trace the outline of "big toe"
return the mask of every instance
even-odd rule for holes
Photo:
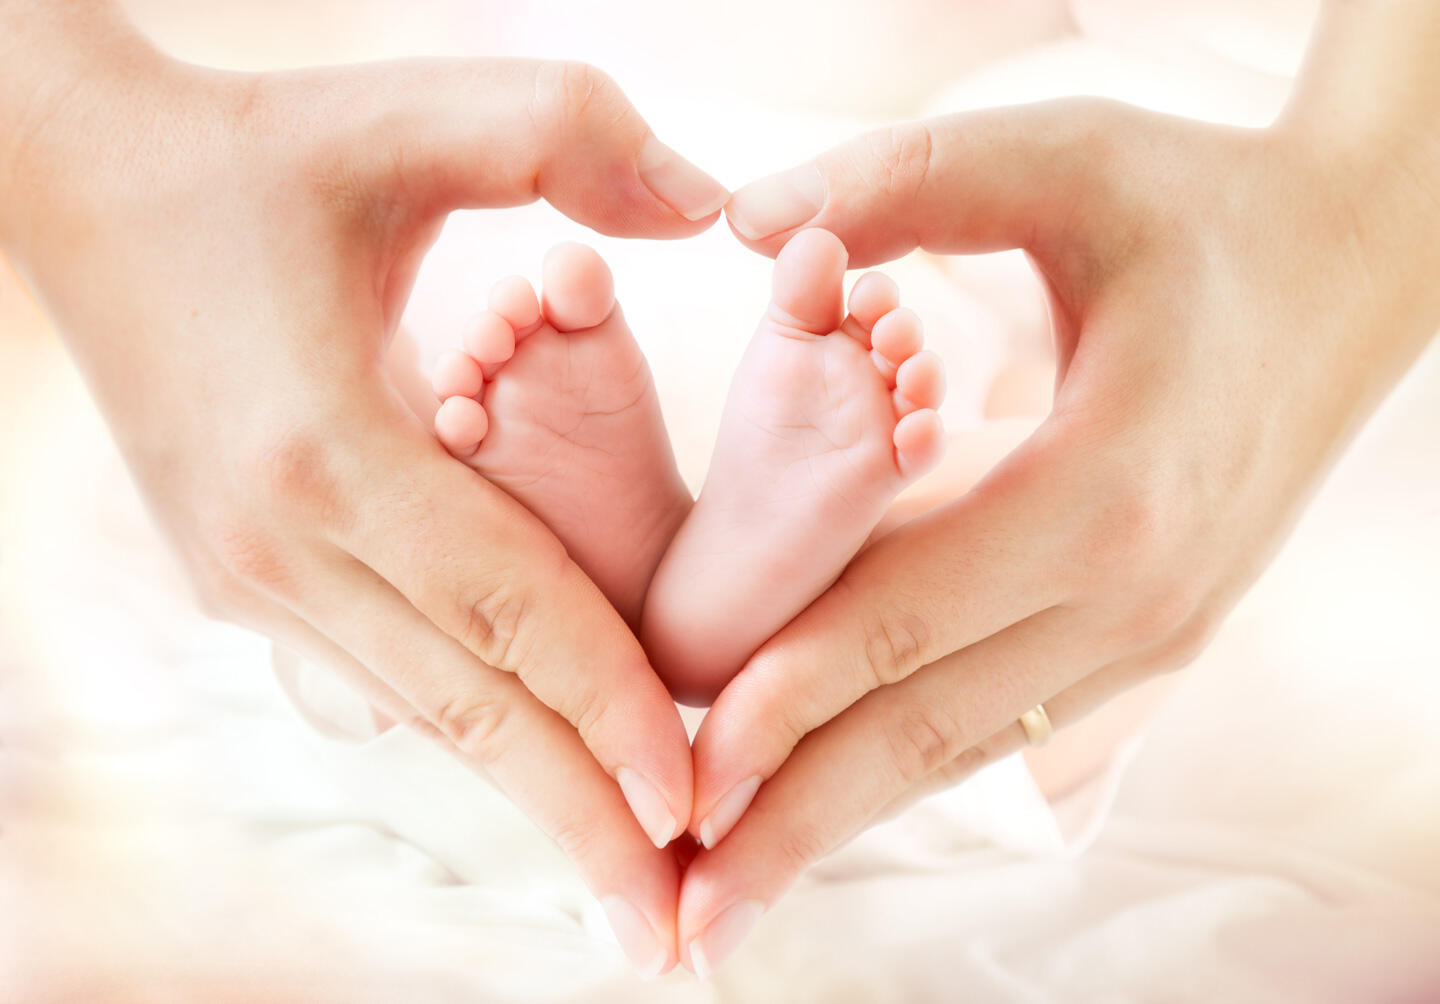
[[[777,256],[773,277],[772,311],[780,322],[816,334],[827,334],[837,329],[843,318],[843,281],[849,254],[838,237],[826,230],[814,228],[802,231],[791,239]]]
[[[615,304],[613,278],[610,270],[598,253],[589,247],[576,243],[563,243],[553,248],[546,256],[543,267],[543,312],[551,324],[559,331],[574,331],[593,327],[604,321],[612,312]]]

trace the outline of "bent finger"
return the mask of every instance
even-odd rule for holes
[[[438,667],[458,664],[452,656],[418,681],[429,691],[422,695],[387,677],[387,681],[424,711],[442,713],[435,703],[456,700],[476,664],[515,674],[533,695],[572,724],[601,766],[623,786],[642,824],[657,844],[667,843],[682,831],[692,811],[692,776],[688,738],[676,707],[626,624],[545,527],[511,497],[447,455],[442,447],[416,426],[413,437],[374,437],[368,446],[359,514],[336,524],[337,542],[414,608],[408,612],[388,603],[388,622],[426,621],[466,654],[464,667],[443,679]]]
[[[590,888],[602,900],[627,953],[643,971],[657,973],[674,961],[673,922],[678,871],[674,854],[654,846],[618,784],[606,774],[569,723],[536,700],[517,678],[489,667],[433,625],[374,573],[352,561],[336,565],[325,587],[312,590],[296,604],[302,616],[326,626],[339,646],[396,692],[453,746],[462,759],[485,775],[571,857]]]
[[[744,809],[745,796],[779,768],[803,736],[834,718],[868,693],[906,679],[920,667],[970,646],[1067,599],[1071,586],[1054,572],[1055,556],[1064,552],[1066,526],[1055,518],[1053,490],[1036,479],[1044,464],[1024,458],[1023,448],[976,489],[952,504],[912,521],[875,543],[855,559],[837,583],[763,646],[717,698],[694,742],[695,788],[692,833],[712,847]]]
[[[940,766],[1010,725],[1021,714],[1105,662],[1104,644],[1083,612],[1055,607],[870,695],[827,725],[807,736],[782,767],[761,787],[752,804],[724,840],[699,855],[687,871],[680,897],[679,929],[682,959],[702,968],[711,967],[740,940],[738,917],[753,920],[811,864],[855,836],[889,803]]]

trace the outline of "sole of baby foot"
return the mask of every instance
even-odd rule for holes
[[[513,496],[552,530],[579,564],[634,629],[651,575],[673,533],[690,508],[691,500],[677,470],[649,367],[614,298],[612,274],[596,252],[579,244],[562,244],[547,254],[543,269],[543,301],[522,277],[503,278],[492,290],[488,307],[467,332],[463,349],[443,356],[434,374],[434,389],[442,402],[435,416],[435,434],[451,454]]]
[[[846,314],[842,290],[847,255],[838,238],[821,229],[798,233],[776,258],[773,298],[734,378],[704,489],[656,571],[641,622],[641,638],[658,672],[681,703],[708,704],[757,648],[834,581],[884,515],[896,494],[939,462],[944,439],[937,408],[944,395],[944,373],[938,357],[924,350],[919,317],[898,304],[898,291],[888,278],[873,272],[855,283]]]

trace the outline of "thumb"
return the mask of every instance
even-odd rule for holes
[[[895,259],[918,247],[935,253],[979,253],[1020,247],[1042,254],[1077,216],[1098,207],[1094,199],[1104,194],[1096,167],[1097,137],[1108,142],[1123,106],[1087,99],[1066,100],[972,112],[900,124],[865,134],[824,153],[810,163],[755,181],[737,191],[725,209],[732,228],[746,246],[773,257],[798,230],[818,226],[839,235],[849,252],[853,268]]]
[[[325,132],[336,137],[334,153],[362,198],[378,195],[407,203],[404,208],[425,218],[456,209],[514,206],[544,198],[561,212],[599,232],[615,236],[680,237],[708,228],[729,195],[723,186],[659,141],[616,84],[605,73],[583,63],[522,60],[462,60],[377,64],[330,71],[322,89],[333,117]],[[315,96],[315,80],[308,80],[308,96]]]

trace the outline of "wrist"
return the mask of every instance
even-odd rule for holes
[[[0,0],[0,245],[18,259],[56,209],[71,203],[95,183],[96,175],[124,159],[126,146],[151,121],[164,76],[175,66],[105,2]]]

